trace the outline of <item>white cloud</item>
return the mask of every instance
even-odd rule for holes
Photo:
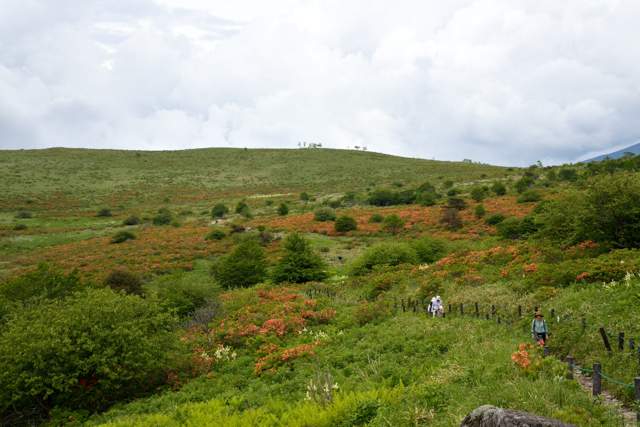
[[[367,146],[369,150],[405,156],[455,160],[466,158],[489,163],[527,165],[541,159],[545,164],[576,161],[589,153],[606,152],[635,143],[640,137],[638,124],[640,52],[628,47],[639,35],[634,18],[640,11],[640,6],[629,0],[511,2],[507,0],[453,0],[442,3],[409,1],[394,2],[295,0],[226,2],[205,0],[69,0],[53,3],[42,0],[7,0],[0,15],[0,148],[8,149],[59,146],[103,148],[175,149],[211,146],[294,148],[298,141],[322,143],[326,147]]]

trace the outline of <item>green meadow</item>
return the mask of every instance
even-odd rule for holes
[[[0,198],[0,365],[0,424],[58,426],[455,426],[477,406],[488,404],[559,419],[577,426],[625,426],[619,410],[594,398],[566,375],[566,355],[585,370],[601,362],[604,388],[633,410],[636,406],[633,382],[638,373],[638,351],[631,339],[640,340],[640,256],[639,157],[588,164],[521,168],[404,158],[356,150],[303,149],[291,150],[207,149],[157,152],[60,149],[5,151],[0,155],[0,178],[5,185]],[[548,358],[529,336],[534,309],[542,309],[550,331]],[[443,297],[445,317],[434,318],[426,309],[433,296]],[[599,328],[605,329],[613,351],[605,349]]]

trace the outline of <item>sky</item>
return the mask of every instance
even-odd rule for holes
[[[640,2],[633,0],[368,0],[2,0],[0,11],[0,150],[60,147],[141,150],[178,150],[210,147],[297,148],[299,143],[322,144],[323,148],[360,149],[406,157],[519,166],[571,163],[640,143],[640,24]]]

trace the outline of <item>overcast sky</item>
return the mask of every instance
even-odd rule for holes
[[[471,160],[491,164],[525,166],[541,161],[545,165],[574,162],[640,142],[640,3],[636,0],[433,0],[429,1],[347,0],[3,0],[0,9],[0,149],[64,147],[169,150],[209,147],[296,148],[299,142],[319,143],[328,148],[367,147],[368,151],[439,160]]]

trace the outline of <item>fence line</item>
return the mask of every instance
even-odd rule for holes
[[[569,317],[563,314],[562,318],[565,322],[569,320],[582,323],[583,327],[589,326],[593,328],[601,331],[606,346],[609,352],[611,351],[606,335],[617,337],[619,338],[619,349],[623,350],[621,342],[623,341],[629,344],[629,349],[634,349],[638,350],[638,360],[640,364],[640,350],[635,344],[633,339],[629,340],[625,339],[623,333],[617,334],[598,327],[587,322],[585,318],[575,319]],[[479,307],[491,309],[492,317],[487,313],[485,317],[488,321],[490,319],[497,320],[497,325],[504,324],[511,328],[515,331],[515,328],[507,321],[502,321],[501,317],[494,317],[496,309],[504,311],[506,316],[508,310],[517,310],[518,317],[522,317],[522,306],[518,306],[517,308],[504,306],[499,308],[494,305],[486,305],[475,303],[466,305],[475,308],[470,317],[480,319]],[[594,369],[591,370],[577,366],[567,361],[563,362],[554,358],[557,362],[564,363],[585,372],[589,372],[594,374],[594,381],[596,376],[602,377],[610,381],[619,385],[636,389],[636,396],[640,396],[640,378],[635,378],[635,385],[625,384],[609,377],[603,374],[599,363],[594,364]],[[423,309],[428,315],[429,312],[425,306],[424,298],[414,299],[412,304],[412,300],[408,297],[406,306],[404,304],[406,298],[401,298],[401,306],[404,314],[410,308],[414,312]],[[345,299],[344,296],[331,292],[328,288],[324,288],[319,295],[325,294],[335,302],[337,297]],[[539,311],[549,313],[553,316],[557,316],[558,320],[562,317],[555,312],[555,309],[547,310],[535,307],[534,312]],[[593,394],[595,396],[600,394],[600,386],[598,377],[598,385],[595,380]],[[375,303],[379,301],[375,298],[370,300],[359,296],[357,302],[363,300],[368,303]],[[466,303],[458,303],[461,317],[466,317],[464,311],[464,307]],[[455,304],[448,304],[449,314],[458,317],[454,312]],[[399,310],[397,297],[395,297],[393,308]],[[306,291],[307,295],[313,299],[312,291]],[[545,358],[549,355],[547,346],[545,346]],[[638,421],[640,421],[640,409],[637,414]],[[392,308],[390,299],[387,307]],[[525,335],[529,335],[526,331],[522,331]],[[317,297],[318,292],[314,293]],[[529,308],[525,307],[525,311]],[[442,317],[446,318],[446,314]]]

